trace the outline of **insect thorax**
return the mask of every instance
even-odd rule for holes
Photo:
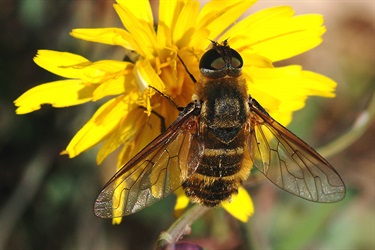
[[[205,125],[207,132],[213,134],[220,142],[227,144],[234,140],[238,133],[242,128],[247,119],[248,113],[247,97],[246,88],[242,85],[245,85],[237,79],[239,78],[229,77],[228,78],[216,79],[206,83],[202,89],[202,94],[203,102],[201,115],[202,121]]]

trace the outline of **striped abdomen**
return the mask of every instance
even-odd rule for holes
[[[213,135],[209,133],[206,135],[204,155],[196,171],[183,185],[186,195],[194,202],[211,207],[219,205],[223,201],[230,199],[233,194],[237,194],[239,186],[245,178],[246,179],[250,171],[250,165],[244,158],[244,136],[241,130],[234,140],[230,144],[225,144],[217,140]]]

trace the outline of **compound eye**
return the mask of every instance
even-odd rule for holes
[[[231,51],[231,66],[235,68],[242,68],[243,64],[243,60],[241,56],[236,50],[232,49],[230,49]]]
[[[225,67],[225,63],[221,55],[214,49],[210,49],[203,55],[200,61],[199,68],[201,69],[216,70],[221,69]]]
[[[218,70],[223,69],[226,65],[226,63],[222,55],[218,53],[218,51],[214,49],[210,49],[203,55],[200,61],[199,68],[201,69],[214,70]],[[236,50],[232,49],[230,49],[230,54],[231,58],[230,59],[230,63],[233,68],[242,68],[243,64],[243,60],[241,56]]]
[[[212,69],[219,70],[225,67],[226,66],[225,62],[222,57],[220,57],[215,59],[214,59],[211,64]]]

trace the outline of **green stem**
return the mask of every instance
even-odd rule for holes
[[[199,205],[194,205],[186,211],[170,226],[168,230],[160,234],[158,239],[156,248],[157,250],[168,249],[174,249],[174,244],[184,235],[189,234],[192,223],[210,209]]]
[[[333,141],[318,149],[317,151],[325,157],[330,157],[334,155],[348,147],[360,137],[363,135],[374,119],[375,113],[375,91],[370,100],[368,105],[365,110],[360,113],[357,117],[351,128],[344,134]]]

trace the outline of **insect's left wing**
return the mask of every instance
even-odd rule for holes
[[[343,199],[345,195],[345,186],[339,175],[335,170],[324,158],[308,145],[295,135],[272,118],[268,114],[254,99],[250,99],[250,110],[251,110],[248,143],[255,167],[263,173],[268,179],[281,188],[295,195],[308,200],[325,203],[330,202],[335,202]]]
[[[120,217],[134,213],[158,201],[177,189],[196,169],[203,154],[203,144],[198,133],[199,126],[197,117],[200,111],[200,107],[191,102],[184,110],[173,124],[169,128],[150,143],[116,173],[109,181],[96,199],[94,207],[94,211],[97,216],[104,218]]]

